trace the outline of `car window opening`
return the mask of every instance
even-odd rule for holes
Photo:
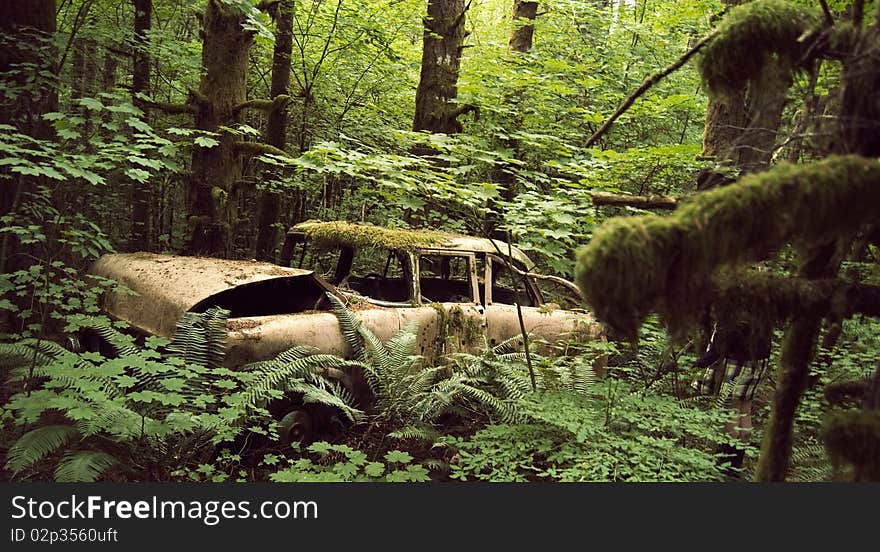
[[[492,266],[492,299],[493,303],[508,304],[518,303],[522,306],[535,306],[533,295],[523,288],[523,283],[519,275],[512,275],[504,262],[493,259]]]
[[[229,318],[278,315],[312,311],[329,310],[330,306],[323,287],[312,275],[306,275],[271,279],[238,286],[228,289],[204,299],[191,308],[189,312],[202,313],[212,307],[218,307],[231,311]]]
[[[419,283],[423,302],[438,302],[469,303],[473,302],[471,273],[468,257],[447,255],[420,255],[419,260]]]
[[[342,247],[340,257],[332,282],[344,291],[349,290],[370,299],[391,304],[409,304],[410,298],[408,263],[403,253],[374,248],[361,248],[356,251],[351,248]]]

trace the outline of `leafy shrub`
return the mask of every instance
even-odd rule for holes
[[[718,411],[705,412],[666,397],[631,393],[623,382],[608,379],[592,397],[568,391],[535,394],[524,397],[521,406],[531,423],[490,425],[469,438],[449,437],[443,441],[455,451],[450,474],[453,479],[496,481],[691,481],[720,480],[723,476],[712,452],[717,445],[728,440],[720,430],[727,415]]]
[[[66,451],[53,472],[57,481],[94,481],[114,465],[136,479],[147,474],[152,478],[166,478],[170,466],[200,465],[206,461],[219,443],[231,441],[244,430],[270,436],[274,430],[265,407],[270,401],[291,392],[302,394],[303,401],[332,405],[354,421],[360,414],[334,384],[320,377],[329,366],[340,366],[343,361],[334,356],[314,354],[312,350],[296,348],[281,353],[276,359],[247,365],[236,372],[222,367],[226,334],[227,311],[212,309],[203,314],[187,314],[179,323],[172,342],[150,337],[143,348],[134,345],[131,338],[104,324],[96,326],[117,354],[111,359],[94,352],[73,353],[50,341],[27,341],[16,344],[0,344],[0,366],[10,369],[10,383],[21,385],[22,391],[13,395],[5,406],[18,426],[39,426],[25,433],[9,449],[6,467],[16,474],[30,468],[40,470],[41,462]]]

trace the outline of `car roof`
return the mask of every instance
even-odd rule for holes
[[[343,221],[306,221],[292,227],[287,234],[303,236],[323,247],[377,247],[392,250],[414,251],[437,250],[450,250],[467,252],[498,254],[499,250],[505,258],[509,256],[530,270],[535,265],[522,250],[503,241],[432,230],[416,230],[388,228],[365,224],[360,224]]]
[[[310,275],[312,271],[278,266],[270,263],[212,258],[164,255],[149,253],[105,254],[93,264],[90,270],[92,274],[114,280],[135,292],[136,296],[124,293],[112,293],[108,295],[105,307],[114,316],[150,333],[167,337],[172,335],[176,324],[183,314],[207,298],[229,289],[265,280]]]

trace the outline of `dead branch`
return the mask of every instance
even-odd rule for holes
[[[661,71],[648,77],[637,90],[630,95],[618,108],[615,112],[589,139],[584,146],[588,148],[591,147],[603,136],[608,132],[617,119],[627,111],[635,102],[640,97],[652,87],[664,78],[681,67],[686,63],[719,33],[715,30],[701,40],[676,61]]]
[[[681,198],[656,195],[649,195],[645,196],[635,195],[617,194],[602,192],[592,192],[590,194],[594,206],[598,206],[633,207],[641,209],[673,210],[677,208]]]

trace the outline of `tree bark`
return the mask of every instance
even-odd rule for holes
[[[195,125],[197,129],[217,134],[218,144],[211,147],[193,146],[192,167],[187,200],[188,220],[191,232],[185,252],[192,255],[226,256],[230,254],[231,232],[237,218],[237,203],[232,185],[242,178],[242,159],[236,150],[234,136],[221,131],[220,126],[234,127],[240,120],[240,114],[236,107],[245,101],[249,50],[253,40],[253,33],[243,30],[244,16],[236,7],[210,0],[203,17],[204,37],[202,56],[202,75],[199,93],[193,100],[196,104]]]
[[[275,39],[273,58],[271,91],[272,98],[287,95],[290,82],[291,66],[293,20],[295,4],[294,0],[281,0],[277,8]],[[264,189],[260,196],[260,205],[258,221],[258,232],[256,242],[256,258],[260,260],[274,260],[274,253],[278,239],[278,232],[276,226],[279,217],[281,197],[279,193]],[[268,144],[282,150],[286,147],[288,115],[286,102],[274,102],[268,116],[268,122],[264,140]]]
[[[809,381],[809,369],[814,353],[821,322],[826,313],[819,311],[803,315],[792,322],[786,331],[782,347],[778,377],[770,414],[764,434],[755,480],[759,482],[773,482],[784,481],[788,469],[792,446],[792,436],[795,413]],[[837,272],[848,248],[848,240],[841,239],[804,254],[804,261],[799,270],[799,276],[808,279],[832,278]]]
[[[132,102],[144,112],[144,117],[149,118],[149,102],[142,99],[138,95],[150,96],[151,58],[150,54],[149,33],[151,29],[152,11],[152,0],[132,0],[134,11],[134,25],[135,43],[133,51],[132,96]],[[151,219],[152,191],[149,182],[142,182],[132,181],[131,214],[132,218],[130,242],[129,246],[134,251],[146,251],[150,249],[149,242]]]
[[[770,164],[788,88],[792,85],[789,71],[779,60],[767,63],[761,77],[749,83],[745,89],[724,100],[710,98],[707,108],[706,122],[703,138],[703,157],[714,159],[719,167],[729,166],[746,173],[759,172],[768,168]],[[730,179],[719,170],[708,170],[699,178],[698,190],[702,190],[729,183]],[[748,0],[723,0],[727,6],[746,4]]]
[[[514,0],[513,20],[514,26],[508,44],[510,51],[517,52],[528,52],[532,48],[534,29],[534,21],[537,15],[538,2],[526,0]]]
[[[468,8],[463,0],[428,0],[427,16],[424,20],[423,47],[420,80],[417,91],[413,130],[452,134],[460,132],[462,128],[457,119],[458,114],[455,102],[462,50],[465,37],[465,15]]]

